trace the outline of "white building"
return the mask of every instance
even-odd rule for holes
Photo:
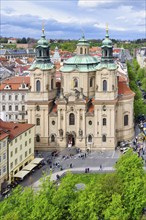
[[[23,122],[27,122],[27,107],[26,103],[28,90],[29,90],[30,82],[30,77],[28,76],[19,77],[21,76],[15,76],[2,81],[0,85],[0,91],[1,103],[0,108],[1,118],[6,119],[6,121]]]

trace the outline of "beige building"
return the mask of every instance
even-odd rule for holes
[[[21,170],[34,159],[34,125],[30,124],[24,124],[8,122],[3,122],[5,121],[0,120],[0,127],[2,131],[8,134],[9,134],[8,150],[7,157],[7,161],[8,167],[7,166],[8,179],[10,183],[13,179],[15,174],[19,172]]]
[[[120,75],[117,70],[117,66],[113,58],[113,47],[107,31],[105,38],[102,43],[102,56],[100,60],[96,57],[89,56],[89,44],[84,36],[80,39],[77,45],[77,52],[76,56],[72,57],[65,61],[63,65],[60,69],[62,73],[61,85],[61,89],[59,97],[56,96],[55,79],[54,75],[55,71],[54,65],[51,63],[49,53],[49,45],[45,38],[44,29],[42,36],[38,43],[36,50],[36,60],[30,69],[30,79],[31,89],[28,95],[28,122],[36,125],[35,135],[36,137],[36,148],[44,150],[55,149],[60,150],[69,147],[75,146],[80,148],[83,150],[99,150],[114,149],[117,145],[118,141],[127,140],[131,140],[134,135],[133,104],[134,98],[134,94],[130,89],[128,85],[127,78]]]
[[[7,166],[7,155],[8,137],[9,135],[1,130],[0,131],[0,193],[4,188],[4,184],[8,177],[7,174],[8,169]]]

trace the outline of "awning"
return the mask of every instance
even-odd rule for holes
[[[22,170],[26,170],[30,171],[34,169],[37,165],[38,164],[33,164],[29,163],[29,164],[25,166]]]
[[[34,158],[31,162],[31,164],[38,164],[45,159],[43,158]]]
[[[23,179],[30,171],[22,170],[18,172],[13,176],[15,177]]]

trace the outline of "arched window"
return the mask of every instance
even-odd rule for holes
[[[103,135],[102,138],[102,142],[106,142],[106,135]]]
[[[103,80],[103,91],[107,91],[107,81],[105,80]]]
[[[54,83],[53,79],[51,79],[51,89],[53,89],[53,85]]]
[[[107,50],[105,50],[105,55],[107,58]]]
[[[36,142],[40,142],[40,136],[38,135],[36,135]]]
[[[93,87],[93,78],[90,78],[90,87]]]
[[[128,115],[124,115],[124,126],[127,126],[128,124]]]
[[[40,80],[37,80],[36,83],[36,91],[39,92],[40,92]]]
[[[37,118],[36,121],[36,125],[40,125],[40,118]]]
[[[9,111],[12,111],[12,107],[13,106],[9,105]]]
[[[103,118],[103,126],[106,126],[106,118]]]
[[[87,49],[85,47],[85,55],[87,53]]]
[[[40,49],[39,52],[39,56],[43,55],[42,54]]]
[[[88,138],[88,143],[92,143],[92,135],[89,135]]]
[[[83,54],[83,48],[81,46],[80,50],[80,54]]]
[[[75,117],[73,113],[70,113],[69,118],[69,125],[75,125]]]
[[[74,88],[78,87],[78,79],[76,78],[74,78]]]
[[[51,135],[51,142],[55,142],[55,135]]]

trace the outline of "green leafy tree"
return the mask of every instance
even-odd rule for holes
[[[139,100],[135,100],[134,103],[134,110],[135,116],[136,118],[139,114],[143,114],[146,115],[146,106],[143,100],[141,99],[137,99]]]
[[[142,86],[141,86],[143,90],[145,90],[146,92],[146,76],[142,81]]]
[[[128,214],[128,218],[126,219],[135,220],[139,220],[142,212],[143,207],[146,205],[146,195],[144,177],[143,162],[141,158],[131,150],[128,151],[128,152],[119,159],[115,167],[116,167],[118,177],[120,180],[122,184],[123,191],[121,195],[122,195],[122,202],[124,209],[126,209]]]
[[[108,207],[105,209],[104,214],[105,217],[103,218],[106,220],[118,220],[122,219],[123,220],[127,220],[128,218],[127,210],[125,209],[124,208],[122,202],[122,196],[117,193],[116,193],[112,195],[112,200]]]
[[[132,63],[135,71],[139,71],[137,70],[141,67],[140,66],[136,59],[135,60],[134,58]]]

